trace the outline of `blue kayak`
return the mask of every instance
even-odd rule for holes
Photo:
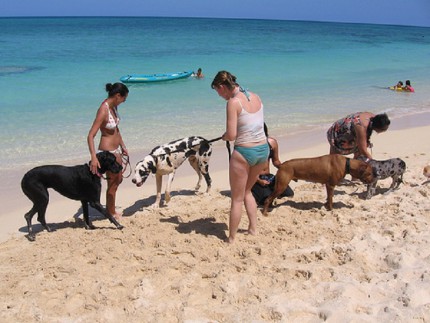
[[[193,73],[193,71],[185,71],[183,72],[172,73],[160,74],[132,74],[124,76],[120,78],[120,81],[124,83],[144,83],[155,82],[168,81],[186,78],[190,77]]]

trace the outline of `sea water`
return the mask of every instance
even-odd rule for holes
[[[210,86],[213,78],[219,70],[227,70],[235,74],[240,85],[259,94],[264,103],[266,121],[272,134],[283,134],[315,127],[328,127],[332,122],[349,113],[358,111],[387,112],[391,117],[430,110],[430,28],[376,25],[264,20],[105,17],[101,18],[4,18],[0,19],[0,112],[0,170],[26,169],[40,164],[67,163],[73,160],[89,160],[86,138],[99,106],[106,97],[105,84],[117,82],[122,75],[162,73],[202,69],[205,77],[201,79],[191,78],[163,83],[131,85],[127,101],[119,106],[121,134],[130,151],[149,152],[153,146],[191,135],[199,135],[209,139],[219,137],[225,130],[225,102]],[[386,87],[409,78],[417,92],[412,94],[389,91]]]

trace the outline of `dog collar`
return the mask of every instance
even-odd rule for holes
[[[346,158],[346,162],[345,169],[346,174],[350,174],[350,159],[348,158]]]

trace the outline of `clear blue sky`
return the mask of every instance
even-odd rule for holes
[[[23,16],[153,16],[196,17],[250,18],[265,19],[300,20],[386,24],[422,26],[430,27],[430,0],[276,0],[157,0],[0,0],[0,17]]]

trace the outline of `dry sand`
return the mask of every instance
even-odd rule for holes
[[[430,188],[422,174],[423,167],[430,163],[430,126],[406,128],[393,121],[392,129],[383,134],[373,136],[375,159],[402,158],[408,164],[403,183],[398,191],[383,195],[391,183],[391,178],[378,182],[377,194],[370,200],[364,200],[365,185],[338,186],[335,192],[333,212],[322,207],[326,197],[324,186],[300,181],[292,184],[296,196],[278,200],[277,205],[267,218],[259,213],[258,234],[254,236],[239,234],[233,246],[222,242],[228,233],[229,193],[226,152],[221,143],[216,146],[211,166],[214,185],[211,194],[194,193],[193,188],[197,179],[189,165],[184,164],[173,184],[173,197],[168,206],[158,209],[147,208],[155,199],[155,181],[152,177],[142,188],[134,188],[128,178],[120,188],[118,201],[125,215],[121,221],[126,227],[120,231],[93,212],[98,230],[88,231],[84,229],[79,203],[55,196],[48,208],[47,220],[58,229],[51,233],[40,231],[34,243],[27,241],[23,215],[30,207],[30,202],[18,195],[19,206],[1,216],[3,225],[0,247],[0,322],[7,322],[331,322],[430,322]],[[319,139],[308,145],[304,136],[280,138],[282,159],[319,156],[329,152],[322,128],[310,137]],[[247,218],[244,212],[240,228],[247,229]],[[34,217],[35,231],[41,230]]]

